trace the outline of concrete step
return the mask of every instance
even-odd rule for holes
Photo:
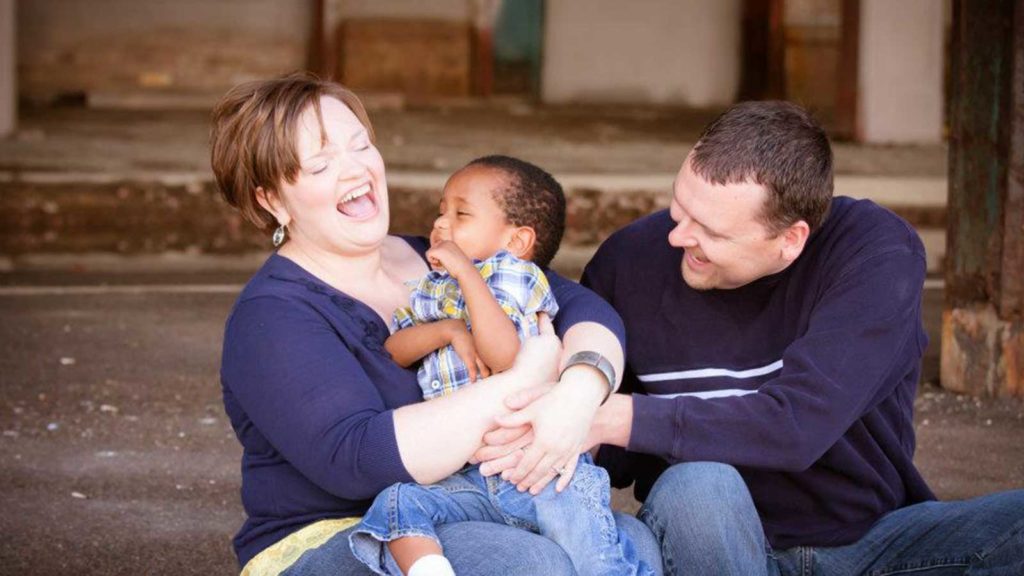
[[[170,251],[188,254],[237,254],[268,249],[269,239],[257,232],[220,199],[208,172],[73,173],[17,171],[0,174],[0,251],[11,263],[24,255],[101,253],[124,254],[152,254]],[[556,175],[566,190],[569,205],[564,257],[567,266],[575,271],[599,243],[612,232],[640,217],[668,205],[674,173],[622,174],[565,173]],[[835,183],[836,194],[873,199],[895,211],[916,226],[928,247],[930,271],[940,271],[944,252],[946,181],[940,177],[874,176],[839,175]],[[388,176],[394,232],[424,235],[429,229],[439,193],[448,175],[444,172],[391,171]]]

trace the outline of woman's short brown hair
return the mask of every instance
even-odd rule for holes
[[[212,115],[211,144],[211,165],[220,191],[227,202],[261,230],[268,231],[278,226],[274,217],[260,206],[257,199],[257,189],[261,187],[268,193],[277,192],[281,182],[294,183],[301,165],[296,150],[300,116],[311,106],[320,124],[322,141],[326,139],[320,105],[321,98],[327,96],[336,98],[349,107],[367,130],[373,142],[374,133],[364,107],[356,95],[337,83],[321,80],[308,73],[294,73],[276,79],[248,82],[234,87],[217,102]]]

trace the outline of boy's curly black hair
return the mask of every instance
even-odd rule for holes
[[[529,162],[504,155],[490,155],[470,161],[465,167],[481,166],[499,170],[508,176],[508,185],[493,192],[496,200],[510,223],[516,226],[529,226],[534,230],[536,237],[532,261],[542,267],[548,267],[558,250],[564,233],[566,217],[566,200],[562,187],[548,172]]]

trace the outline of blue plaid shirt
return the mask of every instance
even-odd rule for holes
[[[544,273],[536,264],[516,257],[505,251],[501,251],[489,258],[475,263],[495,299],[512,321],[521,340],[538,333],[537,314],[543,311],[553,318],[557,312],[558,307]],[[413,288],[409,307],[396,310],[393,321],[396,330],[444,319],[461,319],[472,330],[468,311],[458,283],[445,271],[431,271]],[[428,355],[423,361],[418,373],[418,381],[425,399],[451,394],[458,388],[470,382],[468,368],[452,347],[448,345]]]

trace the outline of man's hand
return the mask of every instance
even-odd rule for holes
[[[449,241],[441,241],[437,245],[430,248],[426,253],[426,257],[432,268],[436,270],[441,269],[445,270],[456,280],[468,273],[477,274],[476,269],[469,257],[453,242]]]

